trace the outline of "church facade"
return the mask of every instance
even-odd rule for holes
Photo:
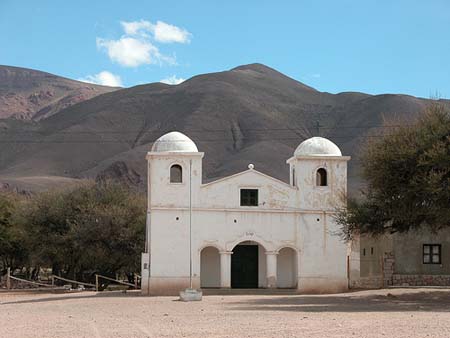
[[[348,289],[349,265],[352,255],[348,244],[343,242],[337,234],[338,228],[333,217],[336,208],[345,206],[347,183],[347,162],[351,158],[342,155],[338,147],[327,139],[316,137],[303,141],[288,160],[290,181],[286,183],[260,172],[251,163],[245,171],[207,183],[202,183],[202,160],[205,153],[199,152],[194,142],[185,135],[178,132],[171,132],[159,138],[147,154],[148,168],[148,197],[145,251],[142,255],[142,293],[153,295],[176,295],[180,291],[191,286],[195,288],[289,288],[306,293],[339,292]]]

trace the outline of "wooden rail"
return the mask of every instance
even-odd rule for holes
[[[137,281],[136,284],[133,284],[126,282],[118,280],[105,276],[97,274],[96,275],[96,291],[98,291],[98,287],[99,283],[98,281],[100,277],[101,278],[111,281],[121,284],[133,287],[137,289]]]
[[[16,277],[9,275],[8,278],[14,280],[21,281],[19,282],[24,282],[35,285],[46,287],[53,287],[53,285],[45,284],[37,282],[27,280]],[[7,283],[7,287],[10,288],[10,283],[11,282]]]
[[[52,283],[54,286],[54,279],[57,279],[71,283],[81,285],[92,287],[96,287],[96,285],[94,284],[89,283],[81,282],[60,277],[61,276],[52,275]]]

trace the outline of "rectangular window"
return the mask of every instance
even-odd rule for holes
[[[424,244],[423,247],[423,264],[441,264],[441,245],[439,244]]]
[[[240,205],[243,206],[258,206],[258,189],[241,189],[240,192]]]

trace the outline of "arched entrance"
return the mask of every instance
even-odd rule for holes
[[[231,256],[231,288],[254,288],[263,287],[265,283],[265,274],[266,269],[265,264],[265,249],[255,241],[246,241],[240,243],[233,248],[233,253]]]
[[[220,255],[218,249],[211,246],[209,246],[202,249],[200,256],[200,286],[203,288],[220,288]]]
[[[277,284],[278,288],[297,288],[297,252],[293,249],[289,247],[285,247],[278,251],[277,262]]]

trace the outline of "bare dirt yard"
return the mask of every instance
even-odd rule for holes
[[[204,296],[201,302],[182,303],[175,297],[144,297],[134,293],[99,293],[89,292],[65,294],[21,293],[0,292],[0,337],[53,337],[57,338],[90,337],[236,337],[440,337],[450,337],[450,289],[385,289],[373,291],[362,291],[329,295],[242,295]]]

